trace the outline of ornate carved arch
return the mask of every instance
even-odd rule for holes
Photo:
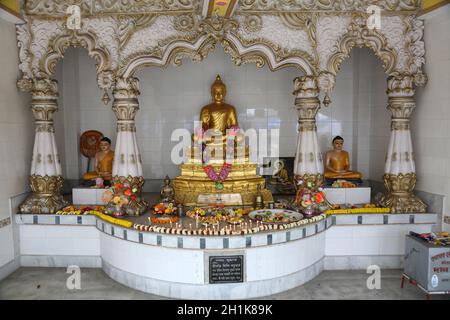
[[[99,87],[103,89],[110,88],[113,82],[113,73],[111,69],[111,61],[110,54],[108,50],[99,46],[96,39],[96,35],[88,31],[84,32],[74,31],[69,33],[61,34],[50,40],[47,52],[39,61],[39,68],[38,77],[51,77],[55,72],[58,61],[64,57],[64,53],[68,47],[80,47],[85,49],[88,51],[88,55],[93,58],[96,62],[97,78]]]
[[[193,42],[185,40],[177,40],[170,43],[163,50],[157,48],[148,53],[143,52],[129,58],[125,64],[119,68],[118,75],[126,78],[135,74],[139,69],[150,66],[165,67],[171,64],[177,65],[181,65],[183,57],[188,57],[195,61],[202,61],[210,52],[214,50],[216,43],[216,39],[207,35],[203,35]]]
[[[335,75],[337,74],[343,61],[349,57],[351,50],[355,47],[366,47],[372,50],[378,58],[382,61],[385,72],[389,75],[393,74],[396,68],[397,62],[397,55],[395,51],[388,46],[385,36],[375,29],[371,30],[367,28],[366,19],[363,15],[359,15],[354,18],[349,27],[347,32],[338,40],[338,45],[337,52],[331,55],[327,63],[327,70]]]
[[[198,29],[198,35],[192,39],[173,39],[166,44],[167,40],[161,42],[160,46],[148,52],[140,52],[128,58],[119,69],[118,74],[124,77],[132,76],[138,69],[148,66],[166,67],[170,64],[179,65],[182,63],[182,58],[188,57],[195,61],[202,61],[210,52],[214,50],[217,44],[221,44],[225,52],[230,55],[232,60],[237,66],[246,63],[256,63],[257,67],[262,67],[267,64],[269,68],[273,71],[286,67],[295,66],[307,75],[314,74],[314,69],[310,61],[304,55],[302,51],[298,51],[285,53],[279,46],[271,45],[258,41],[253,41],[243,44],[236,32],[239,25],[234,19],[220,19],[216,20],[207,18],[200,22]]]

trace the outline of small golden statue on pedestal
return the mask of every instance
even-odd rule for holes
[[[173,187],[171,185],[171,181],[168,175],[167,177],[167,174],[164,180],[164,184],[160,191],[160,201],[164,203],[173,203],[175,198],[175,191]]]
[[[336,136],[332,142],[333,146],[333,150],[328,151],[325,156],[325,162],[324,166],[325,168],[324,177],[327,179],[341,179],[358,180],[362,178],[361,172],[353,171],[349,171],[350,165],[349,156],[348,152],[343,150],[344,139],[340,136]]]
[[[265,202],[273,202],[272,194],[265,187],[265,179],[257,175],[257,165],[249,162],[249,147],[244,145],[245,140],[243,134],[239,132],[237,114],[234,106],[225,103],[226,87],[218,74],[211,88],[212,102],[201,109],[200,116],[201,128],[196,128],[196,132],[191,136],[195,146],[189,147],[187,160],[181,166],[181,175],[174,180],[175,198],[177,202],[187,206],[196,205],[205,201],[214,203],[218,197],[226,205],[253,205],[259,184],[262,188],[261,192]]]

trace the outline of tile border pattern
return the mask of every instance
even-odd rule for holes
[[[411,220],[416,224],[435,224],[437,219],[437,214],[406,214],[388,215],[389,219],[385,219],[386,214],[375,214],[341,215],[329,216],[325,219],[308,225],[304,225],[288,230],[272,230],[249,235],[200,236],[192,235],[170,235],[125,228],[111,224],[96,217],[92,216],[83,216],[83,220],[75,216],[56,216],[60,219],[54,219],[55,215],[38,215],[16,214],[16,222],[19,224],[25,224],[65,226],[69,225],[82,227],[85,226],[94,226],[100,231],[106,234],[123,240],[147,245],[183,249],[228,249],[251,248],[265,246],[275,245],[314,236],[321,233],[334,226],[356,225],[361,226],[366,225],[378,225],[411,224]],[[1,221],[6,221],[9,225],[12,221],[8,218]],[[378,216],[381,219],[373,219]]]

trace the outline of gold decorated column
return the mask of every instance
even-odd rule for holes
[[[130,78],[118,78],[113,92],[114,99],[112,108],[117,118],[117,134],[115,152],[115,156],[113,164],[113,182],[127,183],[129,186],[138,190],[138,196],[137,200],[133,200],[128,206],[130,210],[126,213],[134,215],[140,215],[147,209],[147,203],[141,198],[141,194],[144,183],[141,155],[138,148],[136,137],[135,115],[139,109],[138,95],[140,94],[139,89],[139,82],[137,78],[132,77]]]
[[[62,174],[60,159],[57,148],[55,138],[55,131],[53,123],[53,113],[58,110],[57,100],[58,94],[57,81],[49,79],[36,79],[29,82],[29,86],[26,90],[31,92],[32,98],[31,103],[31,107],[35,120],[35,137],[30,174],[30,184],[32,193],[19,207],[21,213],[50,214],[54,213],[67,205],[61,194],[64,180]]]
[[[323,164],[322,157],[318,143],[317,135],[316,118],[317,113],[320,108],[319,91],[316,77],[312,76],[303,76],[295,79],[294,82],[295,89],[294,94],[296,97],[295,104],[298,114],[298,123],[299,121],[297,147],[294,165],[294,174],[297,181],[301,180],[305,182],[309,182],[316,187],[322,185],[323,181]]]
[[[386,207],[390,207],[392,213],[402,213],[425,212],[426,206],[423,201],[413,194],[416,183],[415,163],[414,160],[410,128],[410,117],[416,105],[414,96],[415,92],[413,85],[414,79],[412,75],[406,74],[402,74],[395,76],[390,76],[387,81],[388,109],[392,112],[391,125],[391,134],[386,159],[384,179],[384,183],[387,191],[386,195],[382,197],[380,204]]]

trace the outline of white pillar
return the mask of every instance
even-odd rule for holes
[[[319,90],[316,77],[312,76],[302,76],[294,80],[295,89],[294,94],[296,96],[295,103],[298,114],[299,127],[298,131],[297,148],[294,163],[294,174],[297,180],[310,181],[317,187],[323,184],[323,174],[324,170],[322,156],[319,146],[317,137],[316,116],[320,107]]]
[[[55,80],[47,79],[35,79],[31,85],[31,92],[32,96],[31,107],[35,120],[35,137],[30,174],[30,184],[32,193],[20,206],[21,213],[41,213],[43,214],[54,213],[68,204],[63,198],[61,194],[64,180],[62,174],[60,159],[57,148],[55,138],[55,130],[53,124],[53,113],[58,110],[57,101],[58,94],[57,83]]]
[[[413,193],[416,183],[415,164],[413,154],[413,149],[410,130],[410,117],[414,108],[416,107],[414,96],[415,91],[413,87],[413,76],[404,74],[402,75],[388,77],[388,104],[387,109],[391,111],[392,115],[391,126],[391,134],[386,159],[384,179],[384,183],[388,193],[382,198],[380,202],[383,206],[391,208],[391,212],[395,213],[422,212],[426,212],[426,205],[417,197]]]
[[[132,201],[129,205],[130,211],[127,213],[138,215],[144,212],[147,207],[147,203],[140,198],[144,181],[142,167],[142,159],[138,147],[136,137],[135,115],[139,109],[138,95],[140,94],[139,89],[139,82],[137,78],[118,78],[113,93],[114,99],[112,108],[117,118],[117,132],[115,154],[113,165],[113,183],[121,182],[137,188],[139,196],[136,201]]]

